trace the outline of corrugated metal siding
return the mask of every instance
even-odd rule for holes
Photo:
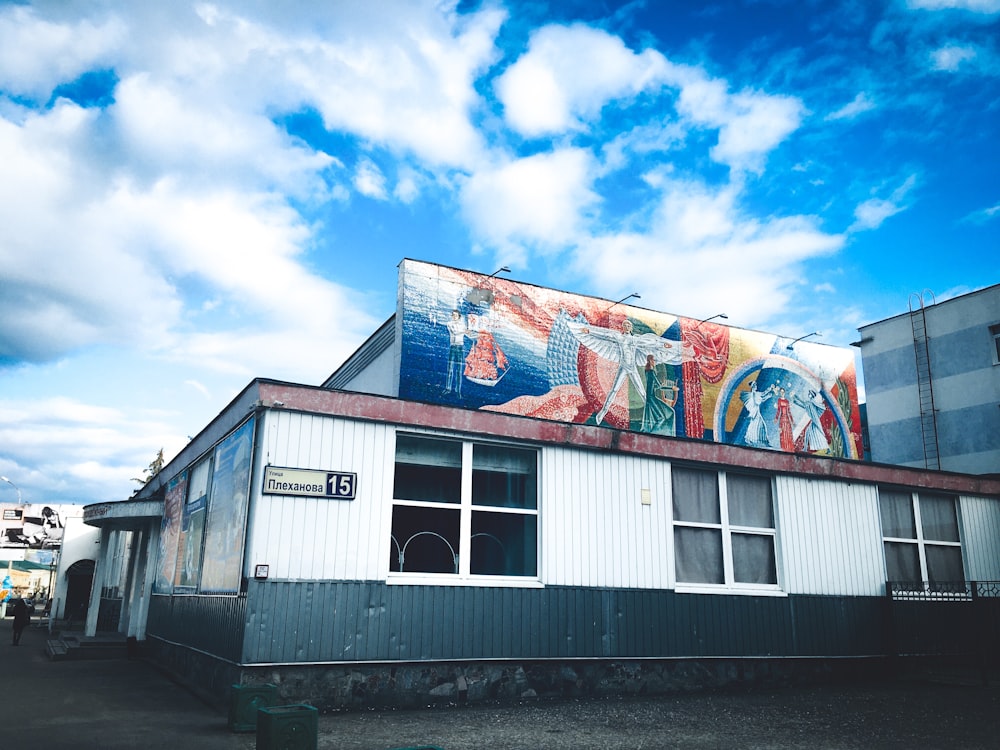
[[[960,513],[962,525],[962,540],[967,568],[966,575],[968,580],[990,581],[1000,580],[1000,499],[996,498],[964,496],[960,498]]]
[[[546,447],[542,451],[540,489],[541,556],[540,575],[546,584],[640,588],[666,588],[670,582],[672,554],[671,513],[667,462],[617,454]],[[641,489],[650,489],[652,503],[644,506],[641,502]]]
[[[243,648],[243,637],[247,599],[245,595],[235,596],[169,596],[153,595],[150,600],[147,627],[147,635],[182,644],[237,663],[240,659]]]
[[[874,485],[779,475],[776,480],[778,536],[784,575],[784,590],[791,594],[878,596],[884,593],[885,578],[877,490]]]
[[[885,603],[883,598],[813,597],[757,597],[677,594],[671,591],[551,587],[542,589],[409,586],[390,586],[377,582],[251,582],[245,634],[245,663],[481,659],[591,658],[723,656],[784,656],[869,655],[883,653]]]
[[[357,472],[357,499],[349,501],[267,495],[261,495],[259,484],[253,488],[248,565],[269,564],[271,577],[286,579],[373,579],[384,577],[388,569],[388,528],[392,479],[394,431],[391,426],[306,414],[270,410],[263,424],[261,462],[277,466]]]

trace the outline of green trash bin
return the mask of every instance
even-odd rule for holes
[[[306,705],[288,705],[282,706],[263,707],[258,710],[256,742],[256,750],[317,750],[318,742],[318,711],[315,707]]]
[[[231,696],[228,719],[228,725],[231,732],[251,732],[256,730],[258,710],[263,707],[273,706],[278,703],[277,686],[272,684],[254,685],[243,685],[233,684],[231,688]]]

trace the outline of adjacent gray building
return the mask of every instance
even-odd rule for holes
[[[996,285],[938,303],[930,292],[911,296],[909,312],[861,327],[860,345],[867,398],[867,412],[871,457],[875,462],[977,474],[1000,474],[1000,285]]]

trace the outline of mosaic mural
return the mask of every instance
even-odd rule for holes
[[[401,365],[399,394],[400,398],[562,421],[786,451],[855,458],[862,454],[853,351],[800,340],[788,349],[793,339],[650,310],[406,259],[401,265],[397,322],[401,327]]]

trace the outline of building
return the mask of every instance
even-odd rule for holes
[[[102,541],[87,629],[114,621],[119,632],[145,640],[154,658],[224,702],[232,684],[277,683],[282,697],[330,708],[608,692],[650,692],[734,682],[800,678],[883,666],[891,656],[937,654],[994,661],[1000,610],[1000,582],[1000,479],[861,462],[851,352],[410,261],[402,262],[398,311],[321,387],[255,379],[131,501],[87,506],[84,521],[100,528]]]
[[[910,296],[910,312],[861,327],[860,346],[865,379],[872,460],[879,462],[978,474],[1000,474],[1000,285],[996,285],[938,303],[930,292]]]

